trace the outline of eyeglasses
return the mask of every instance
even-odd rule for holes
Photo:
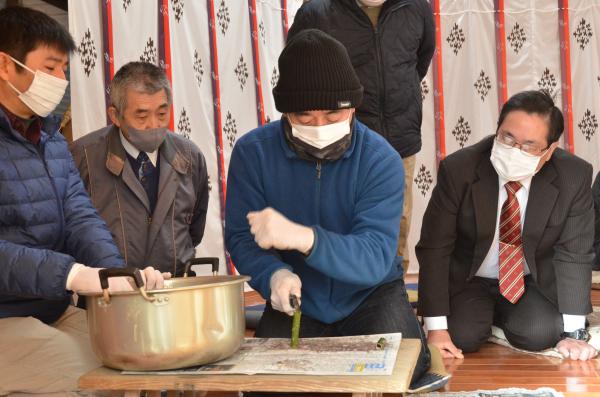
[[[495,138],[498,143],[508,146],[512,148],[517,148],[524,154],[531,157],[538,157],[542,155],[549,147],[543,149],[533,144],[521,144],[516,141],[513,137],[499,133],[498,133]]]

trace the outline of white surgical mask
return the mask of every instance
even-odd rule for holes
[[[35,113],[39,116],[44,117],[48,116],[58,105],[61,101],[68,85],[68,81],[51,75],[40,70],[34,71],[17,60],[11,57],[13,61],[33,74],[34,78],[30,86],[26,91],[21,93],[14,85],[7,81],[9,85],[18,95],[19,99]]]
[[[493,145],[490,158],[492,164],[499,176],[509,181],[520,181],[533,176],[537,172],[537,168],[542,156],[525,155],[519,148],[511,147],[501,143],[494,139]]]
[[[322,149],[340,140],[350,133],[350,118],[347,119],[340,122],[321,126],[308,126],[299,124],[295,124],[290,121],[290,124],[292,128],[292,135],[296,138],[318,149]]]
[[[368,7],[373,7],[380,6],[387,0],[358,0],[362,5]]]

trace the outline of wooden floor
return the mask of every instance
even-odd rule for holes
[[[445,360],[446,368],[453,376],[443,391],[469,391],[481,389],[492,390],[504,387],[521,387],[531,389],[542,387],[551,387],[569,397],[577,396],[582,397],[600,396],[600,359],[584,362],[551,358],[536,355],[524,354],[490,343],[484,346],[479,352],[466,355],[464,359]],[[255,292],[247,293],[246,304],[251,305],[261,303],[262,299]],[[600,306],[600,290],[593,290],[592,295],[592,302],[594,306]],[[209,397],[238,397],[233,393],[208,393]],[[408,275],[407,282],[416,282],[416,277]]]
[[[567,396],[600,396],[600,360],[596,359],[586,362],[556,359],[538,355],[518,353],[501,346],[489,343],[476,353],[468,354],[463,360],[451,359],[445,360],[446,368],[453,376],[444,391],[455,391],[485,389],[491,390],[503,387],[522,387],[532,389],[540,387],[550,387],[562,392]],[[595,307],[600,305],[600,291],[592,290],[592,303]]]

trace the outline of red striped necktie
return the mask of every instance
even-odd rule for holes
[[[518,182],[507,182],[505,186],[508,196],[502,207],[500,219],[499,234],[499,286],[501,294],[509,301],[514,304],[520,299],[524,292],[524,272],[523,268],[524,258],[522,242],[520,212],[519,203],[515,194],[523,186]]]

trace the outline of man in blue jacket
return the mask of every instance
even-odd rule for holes
[[[9,7],[0,11],[0,139],[0,394],[70,395],[77,390],[77,377],[100,364],[91,350],[84,311],[69,306],[73,292],[101,292],[98,274],[100,268],[123,267],[123,261],[108,229],[91,204],[63,137],[58,131],[42,131],[42,118],[51,113],[62,98],[68,85],[64,73],[70,52],[76,47],[69,33],[53,19],[43,13],[22,7]],[[148,267],[143,273],[148,288],[162,287],[163,275]],[[116,291],[133,289],[125,277],[110,278],[110,290]]]
[[[404,271],[408,270],[409,262],[407,240],[410,228],[412,207],[412,189],[416,155],[421,150],[421,132],[422,110],[421,81],[426,75],[435,49],[435,28],[432,10],[427,0],[312,0],[303,4],[296,14],[288,35],[288,40],[304,29],[313,28],[321,30],[338,40],[346,47],[357,75],[364,89],[364,99],[356,111],[356,117],[374,131],[382,135],[403,158],[405,182],[403,208],[397,254],[403,258]]]
[[[402,332],[404,338],[425,338],[408,301],[402,276],[401,258],[395,256],[403,196],[402,160],[385,139],[354,119],[354,111],[362,99],[362,87],[353,69],[345,49],[339,42],[321,31],[311,29],[300,33],[287,43],[279,58],[280,78],[273,92],[277,109],[283,113],[281,120],[258,128],[240,139],[233,150],[229,171],[226,217],[226,245],[239,272],[252,276],[251,284],[268,302],[255,334],[260,337],[290,337],[292,311],[290,295],[301,298],[302,319],[300,337],[365,335],[379,333]],[[419,378],[429,367],[429,351],[424,343],[413,379]]]

